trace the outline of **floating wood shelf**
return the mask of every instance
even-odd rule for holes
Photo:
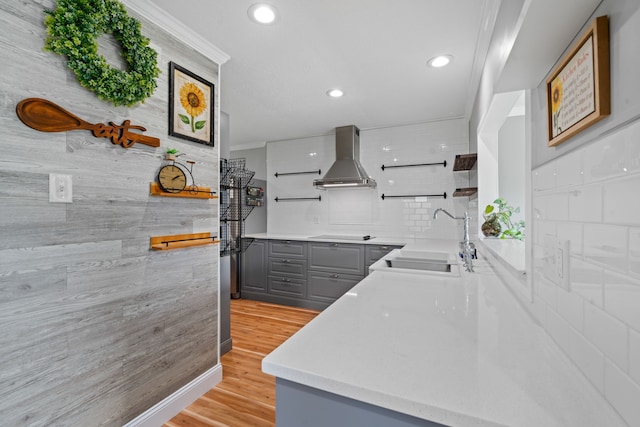
[[[476,187],[470,187],[468,188],[457,188],[453,194],[453,197],[462,197],[471,196],[478,192],[478,188]]]
[[[453,171],[466,171],[471,170],[476,163],[477,159],[477,153],[472,153],[468,154],[463,154],[457,155],[454,162]]]
[[[219,240],[215,240],[217,236],[211,236],[211,232],[204,233],[184,234],[164,236],[156,236],[150,238],[150,248],[153,250],[168,250],[199,246],[216,244],[220,242]]]
[[[190,198],[209,199],[214,199],[219,197],[213,193],[209,187],[204,187],[198,186],[197,192],[191,191],[186,189],[181,191],[182,192],[174,193],[167,192],[162,189],[157,182],[150,182],[150,194],[155,196],[170,197]]]

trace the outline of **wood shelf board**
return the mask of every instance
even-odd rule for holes
[[[178,193],[170,193],[163,190],[157,182],[150,182],[150,194],[155,196],[170,197],[190,198],[207,199],[215,199],[219,196],[211,194],[211,188],[198,186],[200,192],[196,193],[192,193],[187,190],[183,190]]]
[[[475,164],[477,160],[477,153],[472,153],[468,154],[463,154],[457,155],[454,162],[453,171],[467,171],[472,169]]]
[[[150,238],[150,248],[154,250],[167,250],[183,248],[216,244],[220,242],[219,240],[213,240],[210,232],[200,233],[185,234],[161,236],[154,236]]]
[[[455,192],[453,193],[453,197],[462,197],[471,196],[478,192],[478,188],[476,187],[471,187],[467,188],[457,188]]]

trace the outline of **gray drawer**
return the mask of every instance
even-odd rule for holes
[[[365,245],[365,263],[367,267],[371,265],[380,259],[393,250],[402,248],[402,246],[390,245]]]
[[[306,298],[306,290],[307,284],[306,280],[286,277],[282,276],[269,276],[268,281],[268,289],[269,293],[279,295]]]
[[[306,259],[307,255],[307,242],[300,241],[280,240],[269,240],[269,256],[272,257],[272,256],[290,258]]]
[[[340,297],[363,279],[364,276],[335,273],[310,271],[308,276],[307,287],[308,299],[331,303]]]
[[[325,271],[331,273],[343,273],[363,276],[365,271],[364,262],[364,245],[358,244],[335,243],[315,242],[309,242],[308,246],[309,256],[309,269],[320,271]]]
[[[284,275],[288,277],[297,277],[302,279],[306,279],[307,271],[307,261],[301,259],[279,258],[273,257],[275,258],[269,258],[268,265],[268,275]]]

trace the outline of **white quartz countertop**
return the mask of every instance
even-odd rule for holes
[[[373,235],[369,240],[339,239],[340,234],[351,237],[361,237],[365,234],[352,234],[346,233],[328,232],[321,235],[335,235],[332,237],[321,237],[313,235],[301,234],[261,233],[248,234],[243,237],[261,239],[286,240],[309,241],[332,242],[353,243],[360,244],[383,245],[388,245],[401,246],[418,242],[422,246],[426,245],[440,247],[444,245],[449,246],[452,240],[426,239],[417,239],[412,237],[392,236],[377,236]]]
[[[616,413],[560,351],[543,329],[534,324],[487,263],[475,259],[475,274],[461,271],[460,275],[452,277],[427,273],[410,274],[381,270],[373,272],[263,360],[263,372],[297,383],[450,426],[470,426],[601,427],[627,426]],[[431,250],[447,246],[444,242],[413,242],[403,250]],[[455,250],[456,242],[449,242],[449,247]]]

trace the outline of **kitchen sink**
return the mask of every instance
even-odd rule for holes
[[[430,271],[448,273],[452,272],[452,263],[449,263],[448,260],[424,258],[419,258],[396,256],[384,260],[389,268],[399,268],[406,269]]]

